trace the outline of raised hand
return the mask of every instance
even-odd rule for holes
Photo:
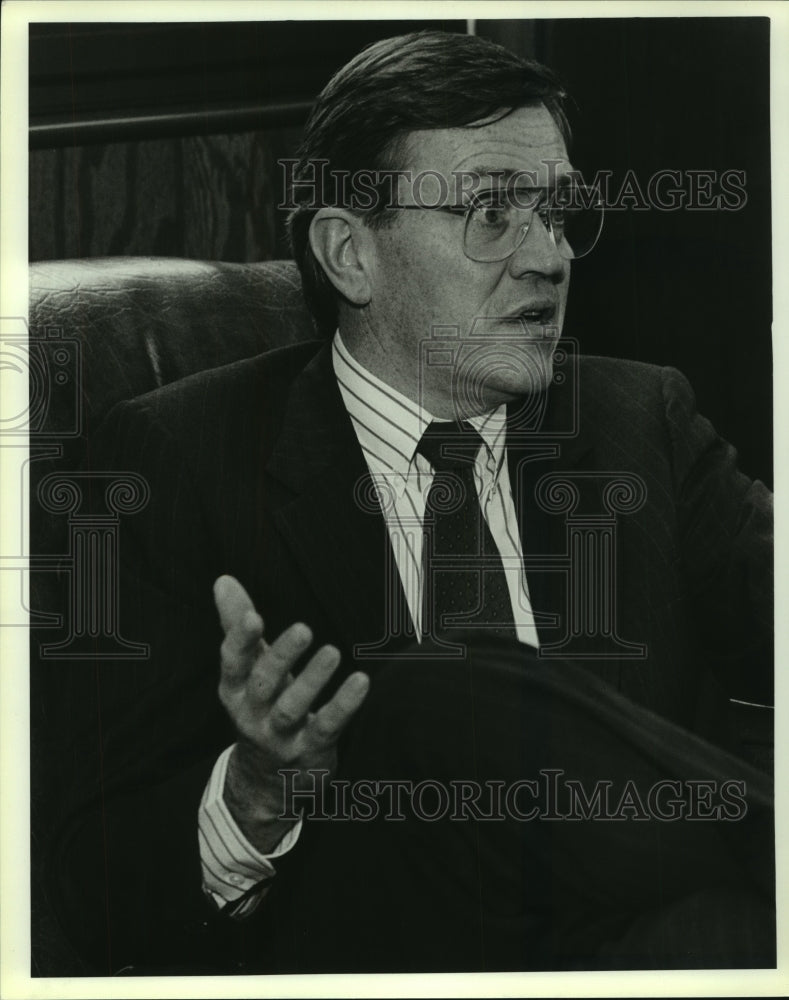
[[[221,649],[220,699],[238,730],[238,741],[229,763],[224,791],[225,802],[248,840],[264,854],[273,849],[291,824],[278,818],[285,810],[284,783],[278,771],[283,768],[300,770],[294,787],[313,787],[307,772],[317,769],[336,769],[336,745],[342,731],[363,702],[369,687],[369,677],[358,671],[349,676],[325,705],[313,713],[311,707],[340,663],[340,652],[330,645],[318,649],[295,679],[291,670],[312,644],[312,633],[306,625],[296,622],[269,645],[263,638],[263,622],[243,587],[231,576],[221,576],[214,584],[214,596],[225,636]]]

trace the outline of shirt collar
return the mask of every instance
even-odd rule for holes
[[[429,412],[380,379],[357,361],[349,352],[337,330],[334,337],[332,348],[333,367],[345,406],[354,424],[359,442],[366,457],[387,470],[406,478],[412,466],[417,446],[426,427],[436,418]],[[486,446],[489,457],[498,472],[503,459],[506,434],[506,405],[502,404],[492,411],[469,418],[468,422],[478,431]]]

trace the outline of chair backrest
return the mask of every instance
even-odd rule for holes
[[[77,394],[73,400],[47,383],[37,389],[48,393],[40,430],[56,432],[72,422],[72,416],[58,411],[58,406],[79,406],[78,419],[84,435],[115,404],[201,370],[215,367],[277,347],[317,336],[302,296],[300,279],[293,261],[236,264],[178,259],[121,257],[115,258],[45,262],[32,265],[30,283],[30,347],[39,354],[37,371],[52,374],[56,344],[69,342],[69,362],[75,370],[65,373]],[[81,459],[79,437],[64,438],[66,460]]]
[[[299,274],[292,260],[246,264],[203,262],[183,259],[122,257],[36,263],[31,266],[29,329],[30,334],[31,494],[31,545],[39,552],[57,552],[63,544],[50,517],[36,503],[37,484],[51,471],[73,471],[81,466],[90,434],[114,404],[197,372],[255,355],[272,348],[315,338],[317,334],[303,299]]]

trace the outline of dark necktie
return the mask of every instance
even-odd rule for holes
[[[433,635],[457,629],[477,629],[480,638],[490,635],[516,638],[511,603],[501,558],[481,509],[474,480],[474,461],[483,439],[468,422],[434,422],[425,430],[417,449],[430,463],[435,473],[426,503],[423,550],[422,634]]]

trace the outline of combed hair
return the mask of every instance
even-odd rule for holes
[[[553,72],[533,61],[524,59],[494,43],[472,35],[427,31],[384,39],[369,46],[338,71],[318,97],[307,123],[292,178],[291,204],[296,204],[288,219],[289,244],[301,274],[306,301],[322,332],[331,334],[337,326],[337,294],[311,250],[308,237],[310,224],[319,206],[337,204],[333,181],[341,172],[404,170],[405,139],[410,132],[461,127],[507,114],[520,107],[543,103],[569,145],[569,128],[564,110],[565,92]],[[365,223],[376,228],[388,225],[395,215],[381,200],[363,215]],[[315,164],[326,161],[321,175],[328,183],[320,189],[318,203],[310,185],[320,173]]]

